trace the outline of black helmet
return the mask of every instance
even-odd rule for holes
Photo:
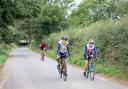
[[[62,36],[62,40],[68,40],[68,37],[66,36]]]

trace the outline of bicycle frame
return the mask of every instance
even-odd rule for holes
[[[88,61],[88,66],[86,72],[86,78],[88,78],[89,74],[92,81],[93,79],[94,81],[95,72],[94,74],[94,69],[93,58],[91,57]]]
[[[66,73],[66,71],[65,67],[66,69],[65,64],[66,62],[64,61],[66,61],[64,57],[62,57],[60,63],[60,70],[59,75],[60,73],[60,78],[64,77],[63,78],[65,82],[67,77]]]
[[[41,60],[44,61],[44,57],[45,55],[44,50],[41,50]]]
[[[65,59],[62,58],[61,61],[60,65],[61,63],[61,71],[63,71],[65,67]]]

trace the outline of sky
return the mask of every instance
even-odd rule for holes
[[[66,17],[70,16],[73,10],[78,7],[78,5],[83,1],[81,0],[75,0],[70,4],[68,5],[71,6],[72,4],[72,7],[69,7],[69,9],[67,13]]]
[[[82,0],[74,0],[75,2],[79,4]]]

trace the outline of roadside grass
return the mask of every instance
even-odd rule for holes
[[[39,53],[40,52],[39,48],[31,46],[29,46],[30,49],[35,52]]]
[[[5,48],[1,48],[0,53],[0,64],[4,64],[4,63],[6,60],[10,51],[11,51],[11,48],[9,47]]]
[[[94,65],[96,65],[95,68],[96,73],[101,73],[110,77],[115,77],[115,78],[128,81],[128,76],[125,72],[125,71],[120,68],[119,68],[116,66],[108,65],[104,63],[99,63],[101,64],[97,63]]]
[[[128,81],[128,75],[124,72],[126,71],[122,70],[123,69],[116,66],[104,63],[100,60],[99,60],[94,63],[95,67],[95,72],[99,74],[107,75],[107,76],[116,78],[120,80],[121,78],[121,80],[125,80]],[[78,67],[83,68],[84,64],[85,64],[85,60],[83,58],[79,57],[73,57],[71,58],[72,59],[68,58],[68,63],[73,65],[80,66]],[[52,58],[55,59],[56,57],[55,50],[51,49],[50,48],[47,52],[47,56]]]
[[[47,56],[52,58],[55,59],[56,57],[56,55],[55,50],[51,49],[49,50],[47,50],[46,53]]]

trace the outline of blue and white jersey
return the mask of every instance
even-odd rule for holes
[[[57,49],[59,53],[63,53],[63,54],[67,53],[67,44],[64,44],[62,40],[60,40],[57,45]]]

